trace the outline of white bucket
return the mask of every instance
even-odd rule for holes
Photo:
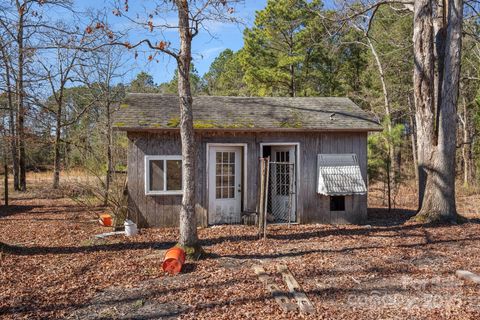
[[[134,222],[130,220],[126,220],[124,224],[125,228],[125,232],[126,236],[133,236],[137,234],[138,230],[137,231],[137,226]]]

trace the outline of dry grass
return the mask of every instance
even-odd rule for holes
[[[465,187],[459,182],[456,187],[456,198],[457,210],[459,214],[467,218],[477,217],[480,216],[480,186],[475,186]],[[409,181],[401,185],[395,200],[393,207],[397,212],[406,210],[413,211],[417,209],[417,193],[415,183],[414,181]],[[382,184],[377,183],[370,186],[369,197],[369,207],[374,208],[384,208],[387,206],[387,202]]]
[[[55,190],[52,187],[53,176],[52,172],[27,172],[27,192],[15,192],[12,187],[13,181],[12,177],[10,175],[9,184],[9,194],[12,199],[57,199],[73,197],[86,197],[91,196],[86,193],[84,186],[87,185],[93,185],[98,184],[98,179],[95,177],[81,170],[72,169],[72,170],[62,172],[60,180],[61,181],[61,185],[59,189]],[[3,182],[0,186],[0,193],[3,201],[4,187]]]

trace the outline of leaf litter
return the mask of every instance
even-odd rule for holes
[[[0,317],[6,319],[63,318],[78,319],[127,318],[240,319],[288,319],[301,317],[315,319],[347,318],[352,319],[480,319],[480,286],[467,283],[455,277],[455,271],[459,269],[480,273],[480,224],[476,217],[461,225],[424,225],[406,222],[402,211],[393,218],[380,209],[371,211],[370,226],[299,225],[285,226],[269,226],[266,241],[257,239],[255,226],[222,226],[198,229],[202,244],[209,254],[205,259],[187,263],[182,274],[172,277],[162,273],[161,264],[164,251],[175,244],[178,234],[175,228],[144,229],[138,236],[128,238],[122,235],[96,240],[95,235],[109,230],[97,224],[91,210],[85,210],[65,199],[15,200],[13,207],[0,215],[0,242],[4,243],[0,251]],[[260,263],[283,290],[289,291],[276,270],[277,264],[286,264],[317,310],[315,315],[305,316],[297,312],[282,312],[250,267]]]

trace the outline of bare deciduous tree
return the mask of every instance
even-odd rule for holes
[[[135,25],[150,31],[157,39],[153,41],[147,38],[132,44],[126,41],[121,41],[122,37],[113,33],[105,22],[88,28],[89,33],[99,29],[107,33],[112,40],[106,45],[122,45],[132,50],[144,45],[156,52],[147,59],[153,60],[158,53],[167,55],[176,61],[178,76],[178,88],[180,119],[179,124],[182,148],[182,177],[183,195],[180,213],[180,235],[179,244],[187,249],[188,255],[196,255],[201,249],[198,240],[195,208],[196,178],[196,158],[195,135],[193,125],[193,100],[191,88],[190,75],[192,59],[192,40],[209,21],[235,21],[232,15],[235,9],[228,4],[239,2],[238,0],[205,0],[199,1],[179,0],[169,1],[164,0],[151,3],[152,7],[151,12],[145,12],[145,18],[132,18],[129,14],[128,1],[119,1],[114,11],[115,15],[123,17]],[[178,31],[179,47],[174,49],[169,41],[165,39],[164,30],[174,29]],[[176,14],[176,23],[169,23],[168,14]]]
[[[456,111],[459,87],[462,45],[463,0],[440,1],[436,0],[415,0],[413,4],[414,18],[413,16],[414,86],[413,90],[416,121],[417,138],[419,195],[419,210],[415,219],[428,222],[435,221],[455,221],[457,216],[455,200],[455,162],[456,140]],[[353,19],[362,15],[372,17],[379,6],[397,4],[412,9],[412,2],[405,0],[385,0],[369,3],[359,8],[351,5],[347,19]]]
[[[44,12],[54,7],[71,10],[72,6],[72,1],[68,0],[10,0],[0,6],[0,25],[13,44],[11,49],[15,52],[13,56],[16,61],[12,62],[14,74],[12,76],[15,80],[15,102],[16,106],[15,121],[16,146],[18,149],[18,157],[12,157],[14,162],[18,158],[18,189],[25,191],[27,187],[26,176],[26,131],[25,124],[27,113],[27,102],[28,94],[26,84],[26,69],[35,55],[35,51],[38,47],[38,44],[42,42],[41,36],[51,30],[58,30],[52,20]]]
[[[12,162],[13,180],[14,190],[19,190],[19,176],[18,155],[16,131],[16,127],[15,104],[14,99],[15,91],[13,87],[12,68],[11,50],[7,49],[11,45],[11,41],[6,40],[7,34],[4,36],[0,36],[0,52],[2,56],[2,63],[4,70],[5,91],[7,98],[7,106],[9,117],[9,137],[11,152]]]
[[[459,87],[462,44],[463,0],[450,0],[446,6],[439,2],[434,2],[430,0],[416,0],[414,6],[414,56],[415,60],[414,77],[414,91],[416,114],[418,150],[419,180],[419,211],[416,218],[425,221],[455,221],[457,215],[455,197],[455,162],[456,140],[456,111]]]
[[[101,116],[98,120],[103,126],[102,133],[106,140],[105,149],[107,161],[106,165],[107,171],[105,176],[104,187],[105,194],[103,198],[104,205],[108,204],[110,187],[113,178],[114,166],[114,137],[112,129],[112,119],[114,112],[119,108],[119,103],[124,96],[124,90],[116,85],[115,87],[115,82],[121,81],[130,70],[124,66],[125,62],[122,57],[124,48],[116,46],[107,46],[100,49],[88,53],[88,63],[81,65],[78,71],[79,78],[86,86],[89,90],[96,105],[101,108]]]
[[[75,123],[77,121],[64,121],[65,95],[65,91],[69,82],[73,82],[74,67],[78,67],[81,52],[77,49],[69,49],[68,46],[61,42],[65,35],[61,33],[52,37],[52,44],[56,47],[53,61],[45,60],[38,60],[44,71],[44,76],[49,85],[51,91],[52,105],[53,109],[47,101],[44,107],[54,115],[55,123],[54,127],[55,135],[53,144],[54,150],[53,188],[56,189],[59,187],[61,166],[61,139],[62,129],[69,124]],[[83,114],[84,110],[79,113]]]

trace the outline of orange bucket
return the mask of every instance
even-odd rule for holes
[[[109,227],[112,226],[112,218],[110,214],[101,214],[99,220],[102,225],[105,226]]]
[[[185,261],[185,256],[186,258],[185,251],[181,248],[177,247],[173,247],[173,248],[167,250],[165,254],[164,260],[162,264],[162,268],[164,271],[173,275],[177,274],[180,272]]]

